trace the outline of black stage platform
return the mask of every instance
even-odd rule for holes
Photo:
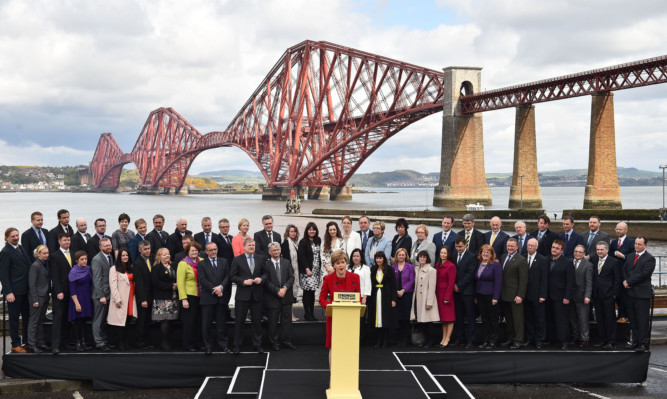
[[[249,351],[253,348],[245,345],[240,355],[215,352],[209,357],[202,352],[160,351],[113,352],[105,353],[95,350],[83,353],[64,351],[58,355],[5,353],[3,367],[5,375],[16,378],[91,380],[95,389],[110,390],[141,388],[195,387],[202,386],[198,398],[218,397],[272,398],[293,397],[279,395],[295,385],[318,392],[313,398],[323,395],[328,383],[328,351],[324,348],[325,322],[299,322],[294,325],[296,350],[284,349],[263,354]],[[385,397],[396,397],[398,384],[410,397],[449,398],[471,398],[461,383],[638,383],[646,380],[650,354],[622,350],[606,351],[589,348],[582,350],[575,348],[565,351],[550,347],[538,351],[531,347],[514,350],[467,350],[461,347],[447,348],[443,350],[412,347],[400,348],[393,346],[377,349],[367,343],[375,338],[368,333],[360,352],[361,388],[364,397],[373,397],[371,392],[384,392]],[[621,343],[626,325],[619,325]],[[178,341],[175,335],[173,345]]]

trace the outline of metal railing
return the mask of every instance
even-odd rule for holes
[[[657,288],[663,288],[663,275],[667,275],[667,270],[664,270],[663,269],[663,263],[667,269],[667,255],[654,255],[656,259],[656,267],[653,273],[654,278],[656,275],[658,280]]]

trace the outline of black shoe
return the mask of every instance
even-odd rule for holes
[[[597,348],[602,348],[608,344],[606,344],[601,342],[599,343],[593,344],[592,347]]]
[[[589,346],[589,341],[581,341],[580,346],[579,344],[580,348],[585,348]]]
[[[260,346],[259,345],[256,349],[257,353],[262,354],[264,353],[264,351],[262,347]]]
[[[148,344],[147,344],[143,346],[143,349],[146,350],[150,350],[155,349],[155,346]]]
[[[84,352],[85,350],[81,342],[77,342],[75,345],[75,350],[79,352]]]
[[[511,341],[505,341],[500,344],[501,347],[507,347],[513,344],[512,343]]]
[[[135,343],[135,347],[138,348],[145,348],[143,347],[147,346],[144,341],[138,341]]]
[[[72,350],[76,350],[77,346],[78,343],[69,343],[66,345],[68,349]]]
[[[161,345],[161,350],[167,352],[171,350],[170,345],[166,342],[162,342]]]
[[[291,349],[292,350],[296,350],[296,346],[290,342],[284,342],[282,345],[287,348]]]
[[[461,341],[457,339],[455,340],[454,341],[450,343],[450,345],[455,346],[461,343]]]
[[[638,345],[638,343],[630,343],[625,346],[625,349],[635,349]]]
[[[471,342],[469,342],[465,344],[464,348],[467,349],[471,349],[473,347],[473,343]]]
[[[608,343],[610,344],[607,344],[601,347],[604,349],[609,350],[614,350],[615,348],[615,344],[614,344]]]
[[[479,345],[478,344],[478,348],[481,349],[486,349],[487,343],[483,342]]]
[[[52,354],[56,355],[60,353],[60,352],[59,348],[53,348],[52,350]]]
[[[193,346],[192,348],[187,349],[188,352],[196,352],[196,350]]]
[[[490,343],[486,345],[485,349],[495,350],[494,349],[496,348],[496,344],[492,343]]]
[[[232,351],[227,347],[223,347],[221,350],[222,353],[231,353]]]
[[[272,350],[277,351],[281,350],[280,349],[280,347],[277,343],[276,345],[272,345]]]
[[[111,348],[108,346],[104,344],[97,346],[97,349],[103,351],[103,352],[107,352],[111,351]]]
[[[568,348],[568,344],[565,343],[561,345],[561,350],[567,350]]]
[[[52,348],[50,346],[46,345],[42,344],[44,345],[38,345],[38,348],[41,349],[41,350],[46,352],[51,351]]]
[[[542,343],[536,343],[535,345],[536,349],[541,350],[543,347]]]
[[[212,349],[209,347],[208,346],[205,350],[205,355],[212,355]]]
[[[237,355],[240,354],[240,348],[238,347],[234,347],[233,350],[233,354]]]
[[[648,348],[643,345],[637,345],[636,349],[635,347],[635,352],[640,353],[642,353],[647,352]]]
[[[42,349],[36,346],[30,346],[30,349],[28,351],[32,353],[42,353],[43,351]]]
[[[87,345],[85,341],[86,340],[82,341],[81,340],[81,344],[84,351],[87,351],[93,349],[92,347]]]
[[[261,321],[263,323],[268,323],[268,318],[266,316],[262,316]]]
[[[519,349],[523,346],[519,343],[516,342],[510,346],[510,349]]]
[[[117,346],[106,343],[106,346],[111,349],[117,348],[115,347]]]

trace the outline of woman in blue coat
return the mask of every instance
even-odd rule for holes
[[[481,349],[494,349],[498,338],[498,324],[500,312],[500,306],[499,302],[502,285],[502,268],[499,262],[495,258],[495,251],[490,245],[486,244],[481,248],[478,258],[479,264],[475,274],[476,288],[476,292],[475,300],[479,307],[482,320],[483,340],[479,347]]]
[[[373,237],[369,239],[365,249],[365,257],[366,265],[372,267],[375,263],[375,253],[382,252],[386,254],[391,253],[391,240],[384,236],[385,228],[385,222],[377,221],[373,223]]]

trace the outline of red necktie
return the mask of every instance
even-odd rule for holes
[[[618,249],[620,250],[622,242],[620,239],[618,242]]]
[[[636,254],[634,259],[633,266],[635,265],[639,257],[639,254]]]

